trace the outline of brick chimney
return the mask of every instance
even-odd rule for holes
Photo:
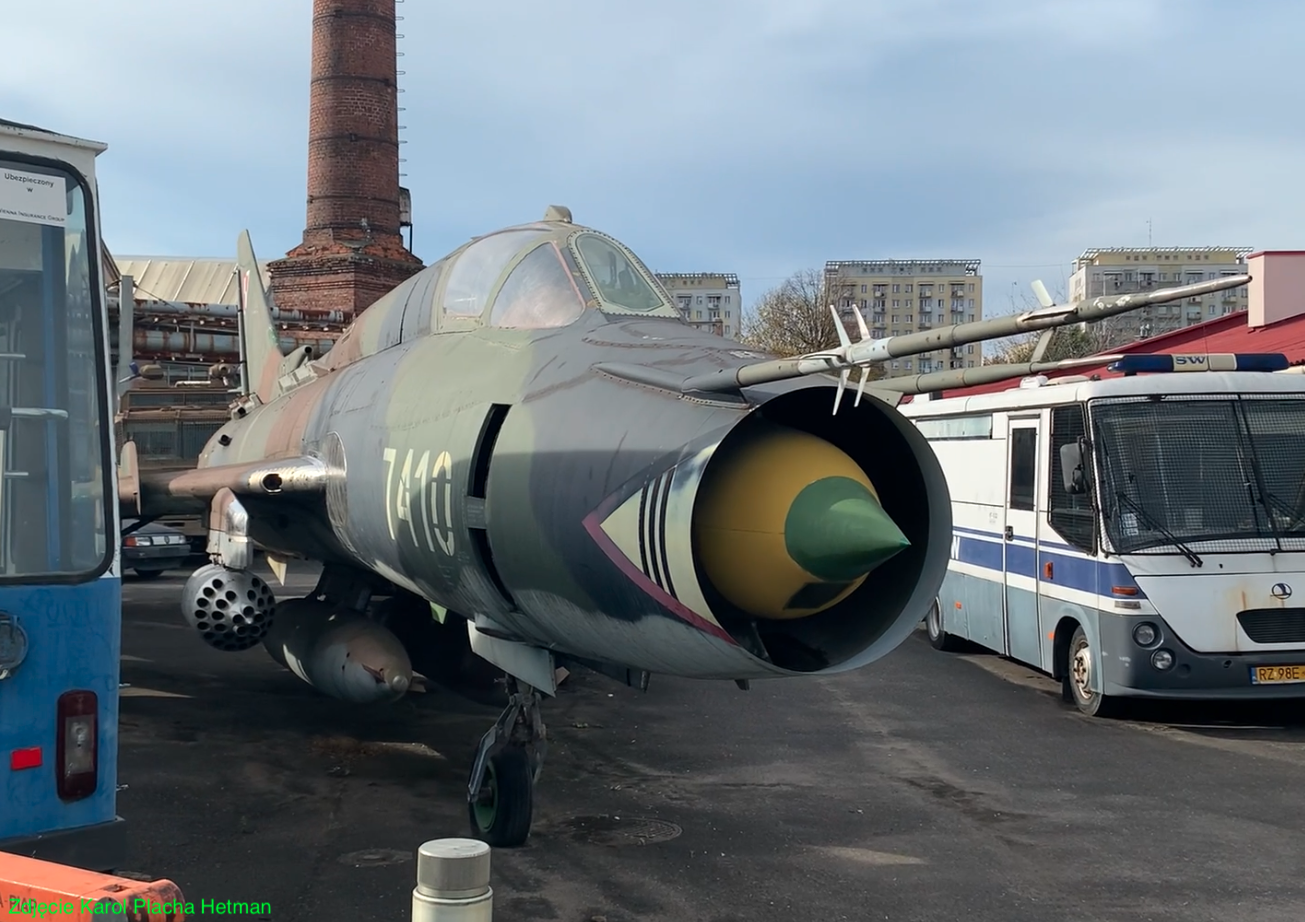
[[[278,307],[312,312],[341,310],[348,319],[424,267],[407,249],[401,237],[396,46],[396,0],[314,0],[313,11],[306,226],[301,244],[269,266],[272,293]]]

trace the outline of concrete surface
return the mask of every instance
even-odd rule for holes
[[[527,848],[493,853],[494,920],[737,922],[757,920],[1086,920],[1278,920],[1305,917],[1305,720],[1292,708],[1153,707],[1129,721],[1093,721],[1062,705],[1051,681],[993,656],[936,653],[919,634],[883,662],[839,679],[754,683],[752,688],[653,677],[646,695],[590,674],[574,675],[546,708],[552,745],[537,794],[535,834]],[[135,827],[131,872],[174,879],[189,899],[266,901],[277,919],[408,920],[416,847],[425,839],[466,835],[464,780],[475,743],[498,712],[436,687],[384,709],[356,708],[323,697],[272,662],[261,647],[239,655],[211,651],[182,622],[176,601],[182,574],[147,583],[126,578],[124,643],[120,811]]]

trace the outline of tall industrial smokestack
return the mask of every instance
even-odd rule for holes
[[[273,296],[279,308],[311,312],[340,310],[349,318],[422,268],[421,262],[407,250],[401,237],[395,0],[314,0],[313,9],[307,192],[307,218],[302,244],[269,266]]]

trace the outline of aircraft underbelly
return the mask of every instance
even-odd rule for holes
[[[548,627],[548,633],[557,638],[548,646],[563,652],[655,673],[707,679],[761,678],[786,675],[785,671],[756,659],[736,644],[705,633],[678,619],[659,615],[631,621],[584,609],[567,598],[543,591],[523,590],[516,594],[533,620]]]

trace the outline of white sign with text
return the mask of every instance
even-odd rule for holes
[[[65,179],[14,168],[0,167],[0,219],[63,227],[66,223],[66,205]]]

